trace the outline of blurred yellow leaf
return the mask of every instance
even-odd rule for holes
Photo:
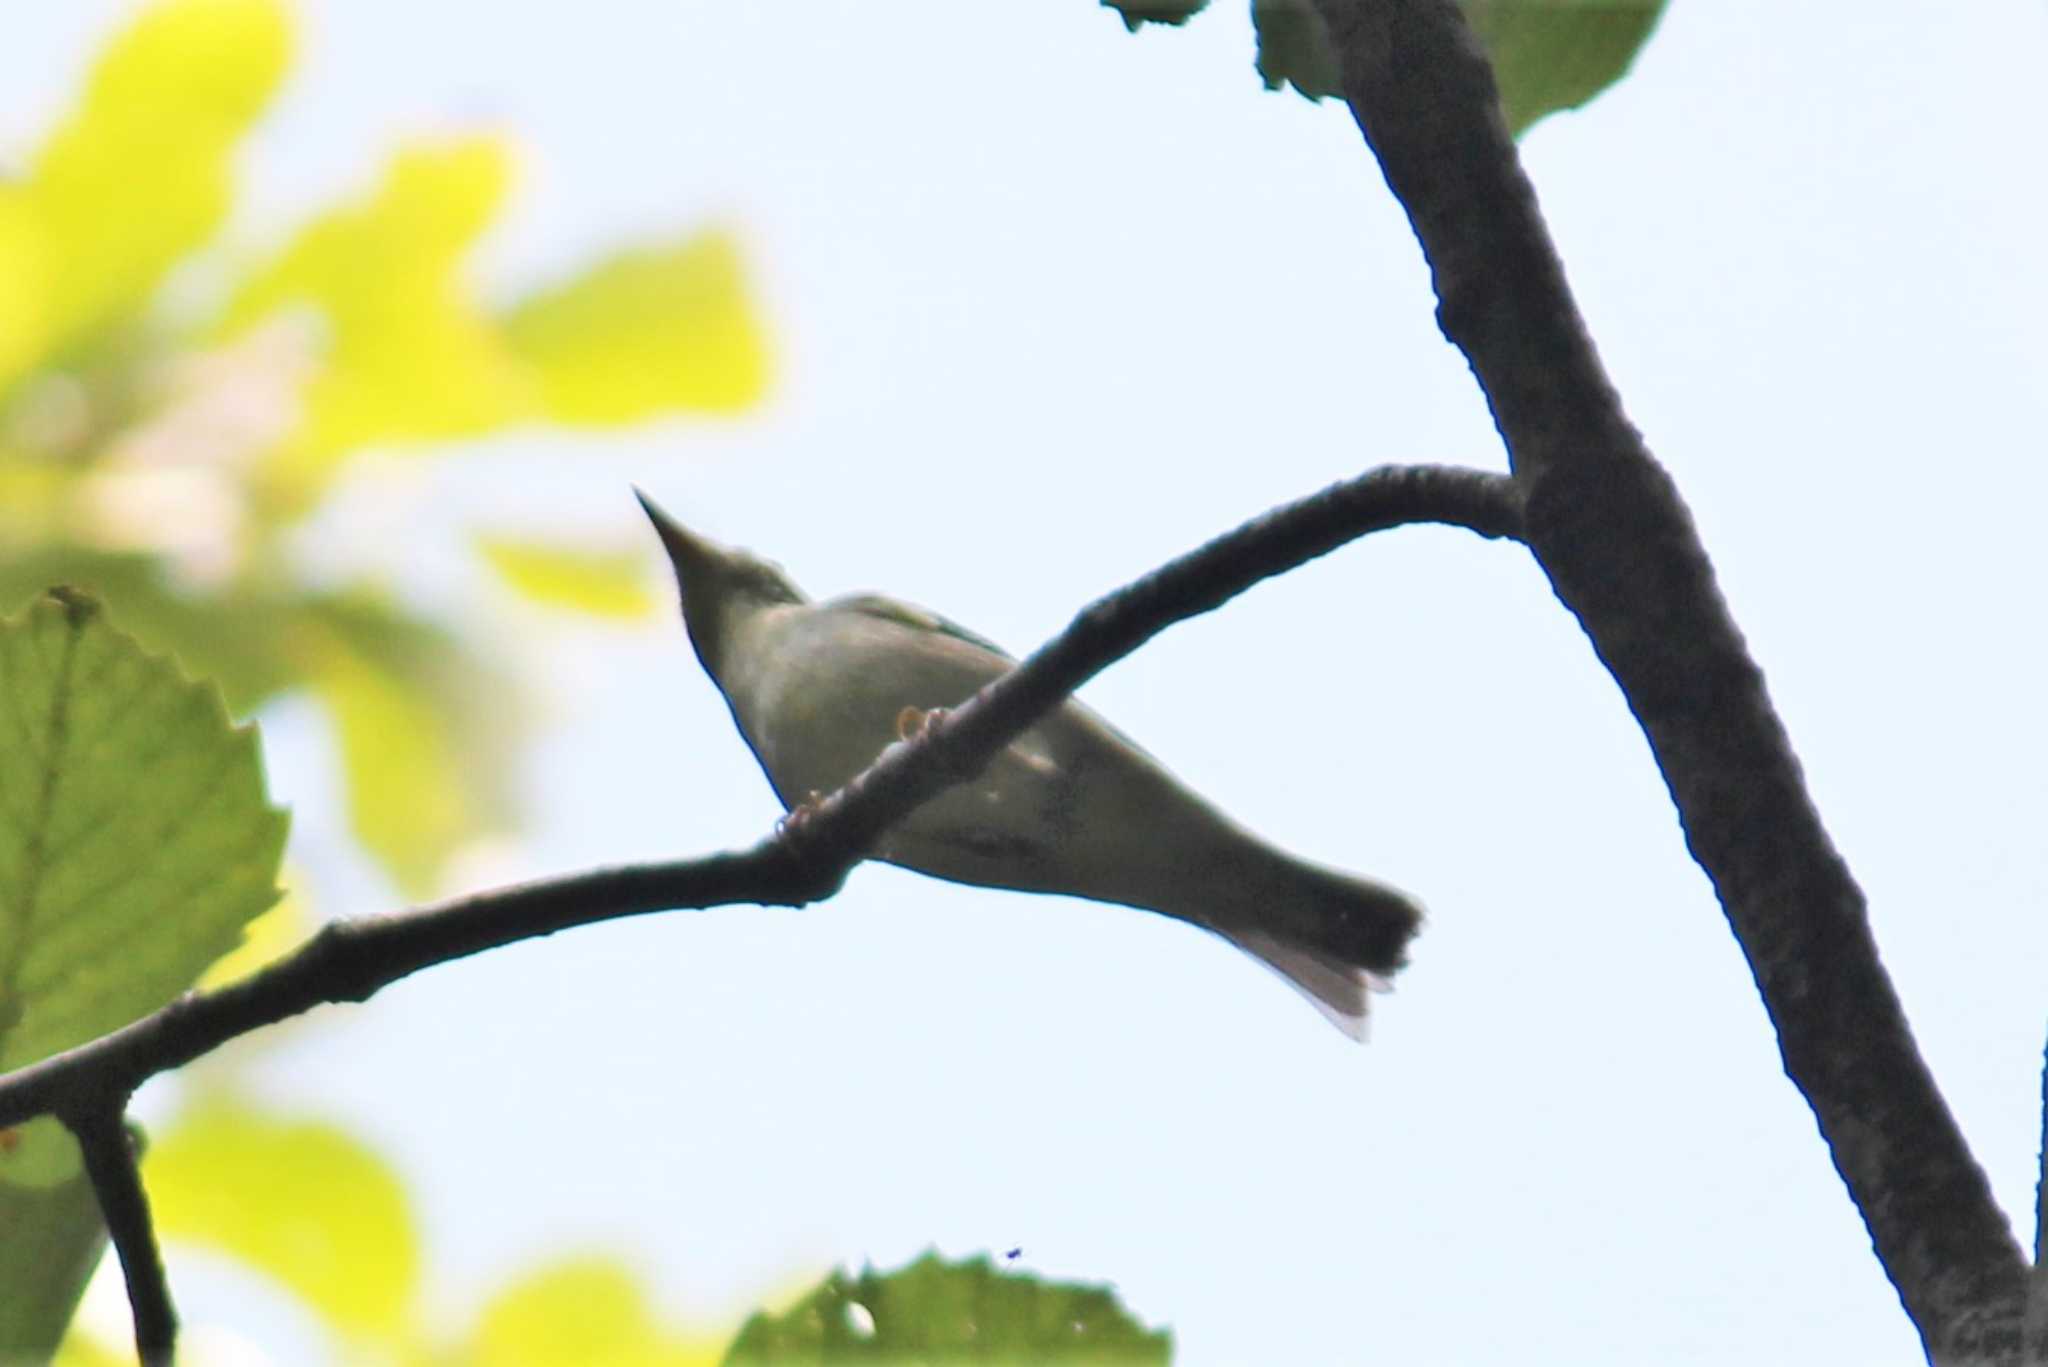
[[[131,1344],[118,1349],[98,1339],[74,1322],[52,1360],[51,1367],[131,1367],[135,1360]]]
[[[217,1096],[195,1104],[155,1137],[144,1159],[143,1172],[159,1228],[167,1238],[196,1242],[232,1255],[289,1287],[347,1336],[391,1338],[406,1330],[417,1286],[420,1252],[414,1219],[399,1180],[381,1158],[335,1125],[266,1114]]]
[[[675,244],[621,251],[568,282],[528,297],[505,317],[506,334],[517,353],[536,368],[547,416],[559,422],[596,427],[620,426],[679,410],[729,414],[757,402],[766,385],[768,361],[764,333],[745,290],[738,249],[728,234],[704,231]]]
[[[559,1263],[528,1277],[497,1296],[482,1315],[468,1360],[480,1367],[713,1367],[721,1360],[725,1337],[674,1336],[655,1321],[643,1290],[630,1271],[612,1260],[593,1257]]]
[[[528,713],[528,699],[515,680],[495,670],[442,628],[407,615],[366,587],[308,602],[292,627],[293,651],[305,661],[304,675],[335,721],[349,784],[350,810],[356,833],[411,895],[434,891],[445,858],[474,836],[510,827],[508,768]]]
[[[297,892],[291,889],[288,881],[287,891],[277,904],[243,927],[241,942],[211,965],[199,979],[197,987],[202,990],[211,990],[246,977],[281,957],[304,941],[311,932],[312,923]]]
[[[42,147],[23,182],[0,193],[0,311],[10,318],[0,329],[0,383],[94,329],[139,309],[175,261],[214,234],[230,205],[233,147],[268,102],[289,60],[290,32],[284,8],[277,0],[164,0],[148,8],[104,51],[78,104]]]
[[[381,442],[449,439],[481,433],[535,411],[535,401],[525,372],[473,298],[461,267],[465,255],[498,210],[511,177],[510,152],[499,139],[477,137],[406,147],[394,156],[375,191],[363,202],[331,210],[308,223],[273,262],[244,281],[230,305],[222,326],[236,332],[284,309],[304,307],[317,312],[327,328],[325,365],[305,389],[306,425],[285,447],[286,474],[315,493],[332,467],[357,448]]]
[[[320,650],[314,669],[314,685],[334,718],[348,780],[349,809],[356,834],[386,864],[406,894],[430,892],[443,857],[480,824],[468,803],[456,749],[427,699],[402,679],[337,641]]]
[[[238,714],[284,692],[311,691],[337,722],[359,836],[410,891],[428,887],[459,845],[511,825],[511,791],[502,785],[524,718],[485,635],[381,606],[364,613],[306,578],[285,538],[356,452],[380,445],[450,441],[533,420],[611,427],[676,411],[729,412],[755,401],[765,385],[767,347],[734,243],[723,233],[672,236],[584,267],[507,310],[484,304],[469,277],[470,252],[503,207],[514,164],[505,140],[481,135],[403,145],[359,196],[312,214],[284,243],[242,261],[223,302],[208,291],[160,286],[215,235],[229,207],[235,150],[285,74],[293,41],[287,0],[140,0],[128,25],[106,48],[71,110],[0,198],[0,609],[54,581],[96,584],[133,620],[139,636],[216,679]],[[533,600],[615,618],[647,613],[653,599],[637,558],[499,538],[481,551],[503,581]]]
[[[641,553],[595,551],[485,534],[477,538],[478,551],[509,588],[539,603],[607,617],[626,619],[647,616],[656,601],[649,588],[648,561]]]
[[[19,184],[0,183],[0,393],[41,359],[49,329],[49,305],[47,297],[52,270],[46,259],[46,238],[29,191]]]

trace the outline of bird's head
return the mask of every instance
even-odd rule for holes
[[[634,491],[660,538],[676,574],[687,631],[705,667],[717,678],[721,675],[727,645],[733,632],[763,608],[806,603],[808,599],[779,565],[739,548],[729,547],[692,532],[673,519],[642,491]]]

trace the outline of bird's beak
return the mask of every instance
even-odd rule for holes
[[[690,531],[675,520],[642,490],[635,486],[633,491],[657,533],[674,567],[681,585],[686,585],[693,579],[707,573],[722,559],[714,544]]]

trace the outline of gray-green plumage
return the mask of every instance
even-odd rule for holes
[[[940,794],[888,832],[876,854],[888,862],[961,883],[1077,896],[1160,912],[1220,934],[1282,974],[1348,1034],[1362,1038],[1369,990],[1399,967],[1422,915],[1414,902],[1391,887],[1297,859],[1237,825],[1085,705],[1069,700],[1001,752],[978,777]],[[959,705],[1015,663],[998,646],[942,618],[888,598],[866,595],[813,604],[776,565],[689,532],[641,495],[677,573],[687,634],[786,809],[833,791],[865,768],[921,713]]]

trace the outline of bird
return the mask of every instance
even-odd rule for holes
[[[1069,698],[1000,751],[982,772],[927,801],[884,833],[872,857],[954,883],[1084,898],[1163,914],[1218,935],[1277,972],[1352,1039],[1364,1039],[1370,992],[1387,988],[1424,916],[1418,902],[1390,885],[1306,861],[1258,837],[1187,786],[1139,745],[1083,703]],[[675,573],[687,636],[780,802],[794,819],[870,766],[887,747],[914,735],[1014,666],[1014,658],[992,642],[930,611],[878,594],[859,594],[815,603],[777,563],[690,531],[635,488]]]

